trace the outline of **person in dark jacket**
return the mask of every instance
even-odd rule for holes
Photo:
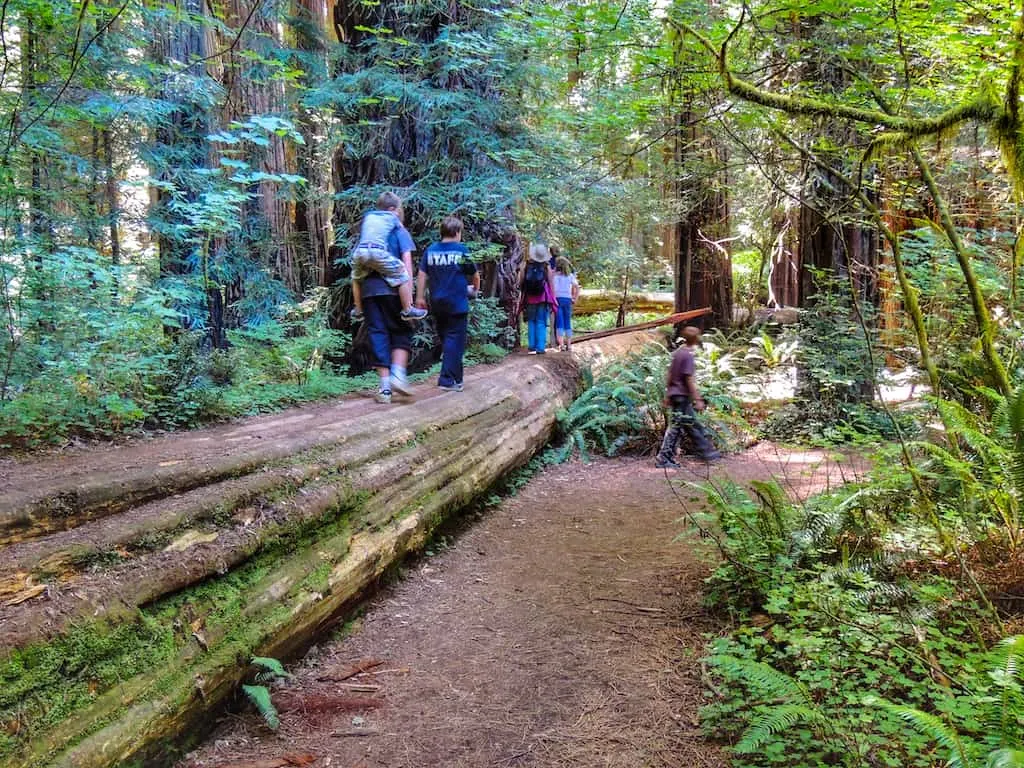
[[[467,249],[462,243],[463,222],[457,216],[447,216],[441,221],[440,231],[441,239],[427,248],[422,257],[419,266],[417,293],[417,306],[425,309],[427,295],[442,347],[442,358],[438,386],[444,391],[463,392],[463,361],[467,340],[469,299],[475,298],[480,286],[480,276],[475,264],[470,260]]]
[[[674,458],[684,433],[689,437],[693,450],[697,457],[706,461],[712,461],[722,458],[702,426],[697,420],[696,413],[704,411],[706,407],[696,383],[694,351],[701,341],[701,330],[693,326],[686,326],[682,331],[683,345],[674,354],[668,371],[665,401],[670,407],[669,424],[656,460],[656,467],[676,469],[681,467]]]

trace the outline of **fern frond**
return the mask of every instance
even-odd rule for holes
[[[958,479],[966,485],[975,485],[977,481],[973,474],[971,465],[956,456],[946,449],[936,444],[920,441],[916,441],[908,444],[911,449],[928,455],[939,462],[946,470],[958,477]]]
[[[797,696],[807,699],[807,694],[798,681],[765,663],[724,655],[716,655],[709,658],[712,666],[718,667],[741,680],[769,699],[784,699]]]
[[[1007,419],[1012,445],[1012,456],[1009,468],[1009,472],[1018,499],[1024,500],[1024,387],[1021,387],[1013,398],[1007,404],[1008,410]]]
[[[909,724],[920,733],[949,751],[948,768],[970,768],[964,747],[957,732],[939,717],[908,706],[898,705],[880,698],[869,696],[864,699],[865,705],[881,707]]]
[[[278,659],[270,657],[263,657],[253,656],[250,661],[251,664],[261,667],[279,677],[287,677],[288,673]]]
[[[784,493],[776,481],[765,481],[753,480],[750,484],[753,489],[763,501],[767,505],[777,512],[788,506],[786,498]]]
[[[581,458],[584,463],[589,463],[590,457],[586,447],[586,442],[583,433],[578,430],[573,433],[573,439],[575,442]]]
[[[904,604],[910,600],[913,594],[910,590],[888,582],[880,582],[867,589],[859,591],[853,594],[853,600],[868,606],[875,606],[880,605],[887,606]]]
[[[1004,748],[993,751],[989,755],[986,764],[986,768],[1024,768],[1024,750]]]
[[[256,708],[266,724],[273,730],[277,730],[280,725],[279,715],[271,699],[269,690],[265,686],[259,685],[243,685],[242,689],[245,695]]]
[[[822,713],[803,704],[782,704],[771,708],[751,724],[734,748],[736,752],[748,754],[756,751],[777,734],[799,723],[810,723],[827,727],[828,720]]]

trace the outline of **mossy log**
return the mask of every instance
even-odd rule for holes
[[[581,294],[573,309],[574,316],[585,316],[605,312],[616,312],[623,300],[621,293],[609,292],[594,293],[588,292]],[[637,293],[631,293],[627,295],[626,308],[628,312],[666,315],[671,313],[674,308],[674,299],[669,295]]]
[[[164,765],[208,727],[210,711],[224,703],[244,680],[251,655],[291,657],[331,627],[387,569],[421,547],[438,523],[493,486],[505,473],[527,461],[551,436],[557,410],[568,403],[578,386],[578,368],[567,355],[515,356],[499,366],[471,370],[463,394],[442,393],[424,384],[407,406],[379,406],[359,397],[217,428],[114,447],[85,450],[30,463],[5,465],[0,479],[7,544],[0,551],[26,584],[46,585],[46,590],[24,600],[15,596],[0,607],[0,763],[11,768],[103,768],[128,764]],[[594,341],[576,349],[580,356],[599,351]]]

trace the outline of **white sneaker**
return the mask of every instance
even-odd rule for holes
[[[395,374],[391,374],[391,385],[393,390],[398,393],[404,395],[411,395],[410,385],[406,376],[399,376]]]
[[[379,390],[374,399],[377,403],[386,404],[390,404],[391,402],[392,395],[391,391],[387,390]]]

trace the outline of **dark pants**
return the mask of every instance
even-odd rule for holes
[[[398,295],[392,295],[364,297],[363,301],[364,319],[367,329],[368,336],[373,352],[375,367],[391,367],[391,349],[403,349],[411,352],[410,325],[402,320],[400,315],[402,308]]]
[[[464,313],[458,314],[435,313],[435,320],[437,332],[441,342],[442,350],[442,361],[438,384],[442,386],[447,386],[463,382],[463,361],[467,338],[468,315]]]
[[[664,436],[658,456],[658,460],[665,461],[674,460],[684,433],[689,437],[694,454],[701,458],[708,458],[717,457],[718,452],[701,425],[697,420],[690,397],[684,396],[673,396],[670,400],[671,408],[668,427]]]

